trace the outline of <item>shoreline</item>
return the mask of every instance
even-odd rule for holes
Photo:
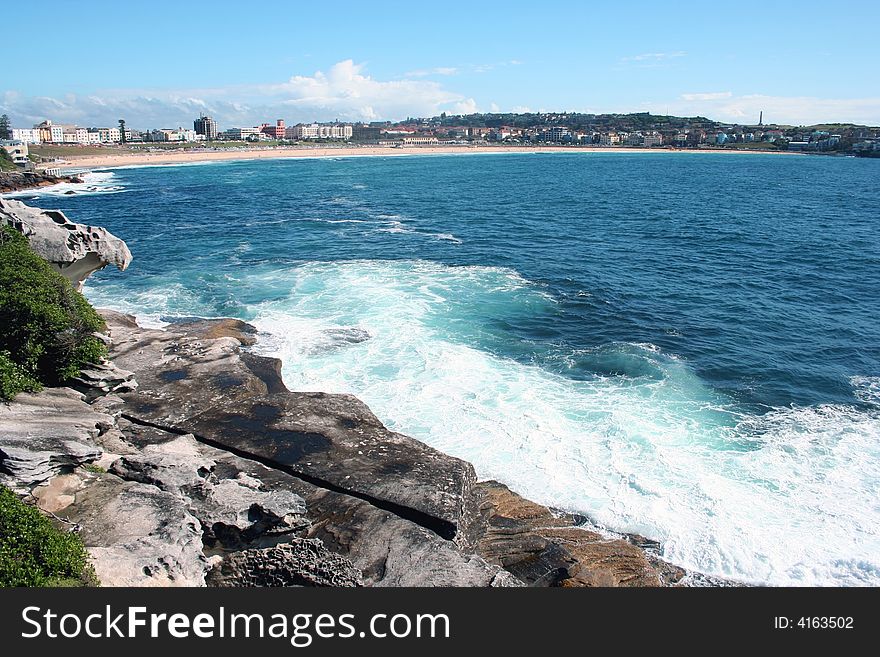
[[[53,176],[49,176],[39,172],[23,172],[0,172],[0,196],[4,196],[8,194],[15,194],[19,192],[48,187],[52,187],[64,183],[80,183],[84,181],[76,175]]]
[[[245,148],[238,150],[150,152],[92,156],[88,155],[72,157],[65,161],[52,163],[52,166],[63,169],[115,168],[119,167],[185,164],[220,161],[241,161],[263,159],[302,159],[368,157],[392,157],[422,155],[510,154],[611,153],[619,154],[686,153],[764,154],[769,155],[801,155],[795,152],[760,150],[647,148],[611,147],[497,146],[424,146],[402,147],[370,146],[318,146],[314,147],[291,147]]]

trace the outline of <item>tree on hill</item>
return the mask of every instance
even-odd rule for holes
[[[12,130],[10,120],[7,114],[3,114],[0,118],[0,139],[11,139],[12,135]]]

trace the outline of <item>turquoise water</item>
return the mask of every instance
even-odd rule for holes
[[[214,163],[195,166],[126,168],[92,174],[86,184],[39,193],[33,204],[61,208],[77,221],[104,225],[127,241],[136,259],[125,275],[107,270],[91,278],[85,292],[95,304],[136,313],[144,323],[159,325],[180,316],[236,316],[254,323],[263,332],[258,351],[283,358],[285,380],[291,389],[355,393],[393,428],[474,463],[480,477],[497,478],[531,499],[586,514],[608,529],[635,532],[661,541],[666,559],[711,574],[768,584],[880,585],[880,161],[768,155],[575,153],[391,157]]]

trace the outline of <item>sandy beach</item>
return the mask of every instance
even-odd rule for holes
[[[91,155],[87,151],[80,155],[70,155],[64,160],[47,165],[64,169],[85,169],[130,166],[183,164],[201,162],[231,160],[314,158],[341,157],[358,157],[498,153],[699,153],[712,152],[733,154],[744,153],[794,154],[769,151],[720,149],[699,149],[592,147],[514,146],[429,146],[403,147],[381,146],[336,146],[249,148],[218,150],[189,150]]]

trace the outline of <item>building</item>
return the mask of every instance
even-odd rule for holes
[[[102,143],[121,143],[121,133],[119,127],[110,127],[108,128],[96,128],[100,133]],[[126,130],[126,134],[131,131]]]
[[[197,136],[195,131],[180,127],[176,129],[159,129],[150,131],[150,141],[155,142],[187,142],[196,141]]]
[[[267,135],[270,139],[285,139],[285,123],[283,119],[278,119],[275,125],[267,124],[262,124],[259,129],[260,133]]]
[[[0,141],[0,148],[3,148],[17,166],[24,168],[30,168],[32,166],[28,157],[28,145],[22,141],[13,139],[8,141],[4,139]]]
[[[439,142],[437,138],[432,136],[414,136],[410,137],[404,137],[402,140],[403,145],[407,146],[420,145],[437,145]]]
[[[654,134],[648,134],[644,135],[643,140],[643,147],[650,147],[661,146],[663,143],[663,139],[662,134],[656,133]]]
[[[539,141],[558,143],[569,142],[573,139],[572,134],[567,127],[555,126],[543,130],[538,136]]]
[[[14,141],[20,141],[25,144],[37,144],[41,143],[40,132],[37,128],[29,129],[19,129],[13,128],[11,138]]]
[[[61,125],[61,138],[60,143],[87,145],[90,143],[89,131],[85,128],[72,125]]]
[[[317,123],[309,125],[299,124],[290,128],[289,139],[319,139],[320,127]]]
[[[260,128],[256,127],[245,127],[241,128],[231,128],[214,136],[225,140],[238,141],[254,140],[258,139],[261,133]]]
[[[613,132],[607,133],[602,133],[599,141],[599,145],[604,146],[614,146],[620,144],[620,137],[617,133]]]
[[[352,126],[352,132],[351,139],[357,141],[375,141],[379,139],[381,135],[381,127],[372,125],[363,124]]]
[[[487,138],[492,129],[484,127],[469,127],[468,130],[468,136],[472,139],[483,139]]]
[[[354,128],[350,125],[338,124],[322,124],[314,123],[312,124],[299,124],[286,129],[284,138],[296,140],[321,139],[327,139],[348,140],[352,138]]]
[[[39,134],[39,142],[44,143],[63,143],[63,127],[60,125],[56,125],[50,120],[46,120],[39,124],[34,125],[33,129]]]
[[[206,140],[216,140],[218,133],[218,129],[217,122],[212,117],[204,115],[200,115],[200,118],[194,121],[194,130],[196,134],[204,136]]]

